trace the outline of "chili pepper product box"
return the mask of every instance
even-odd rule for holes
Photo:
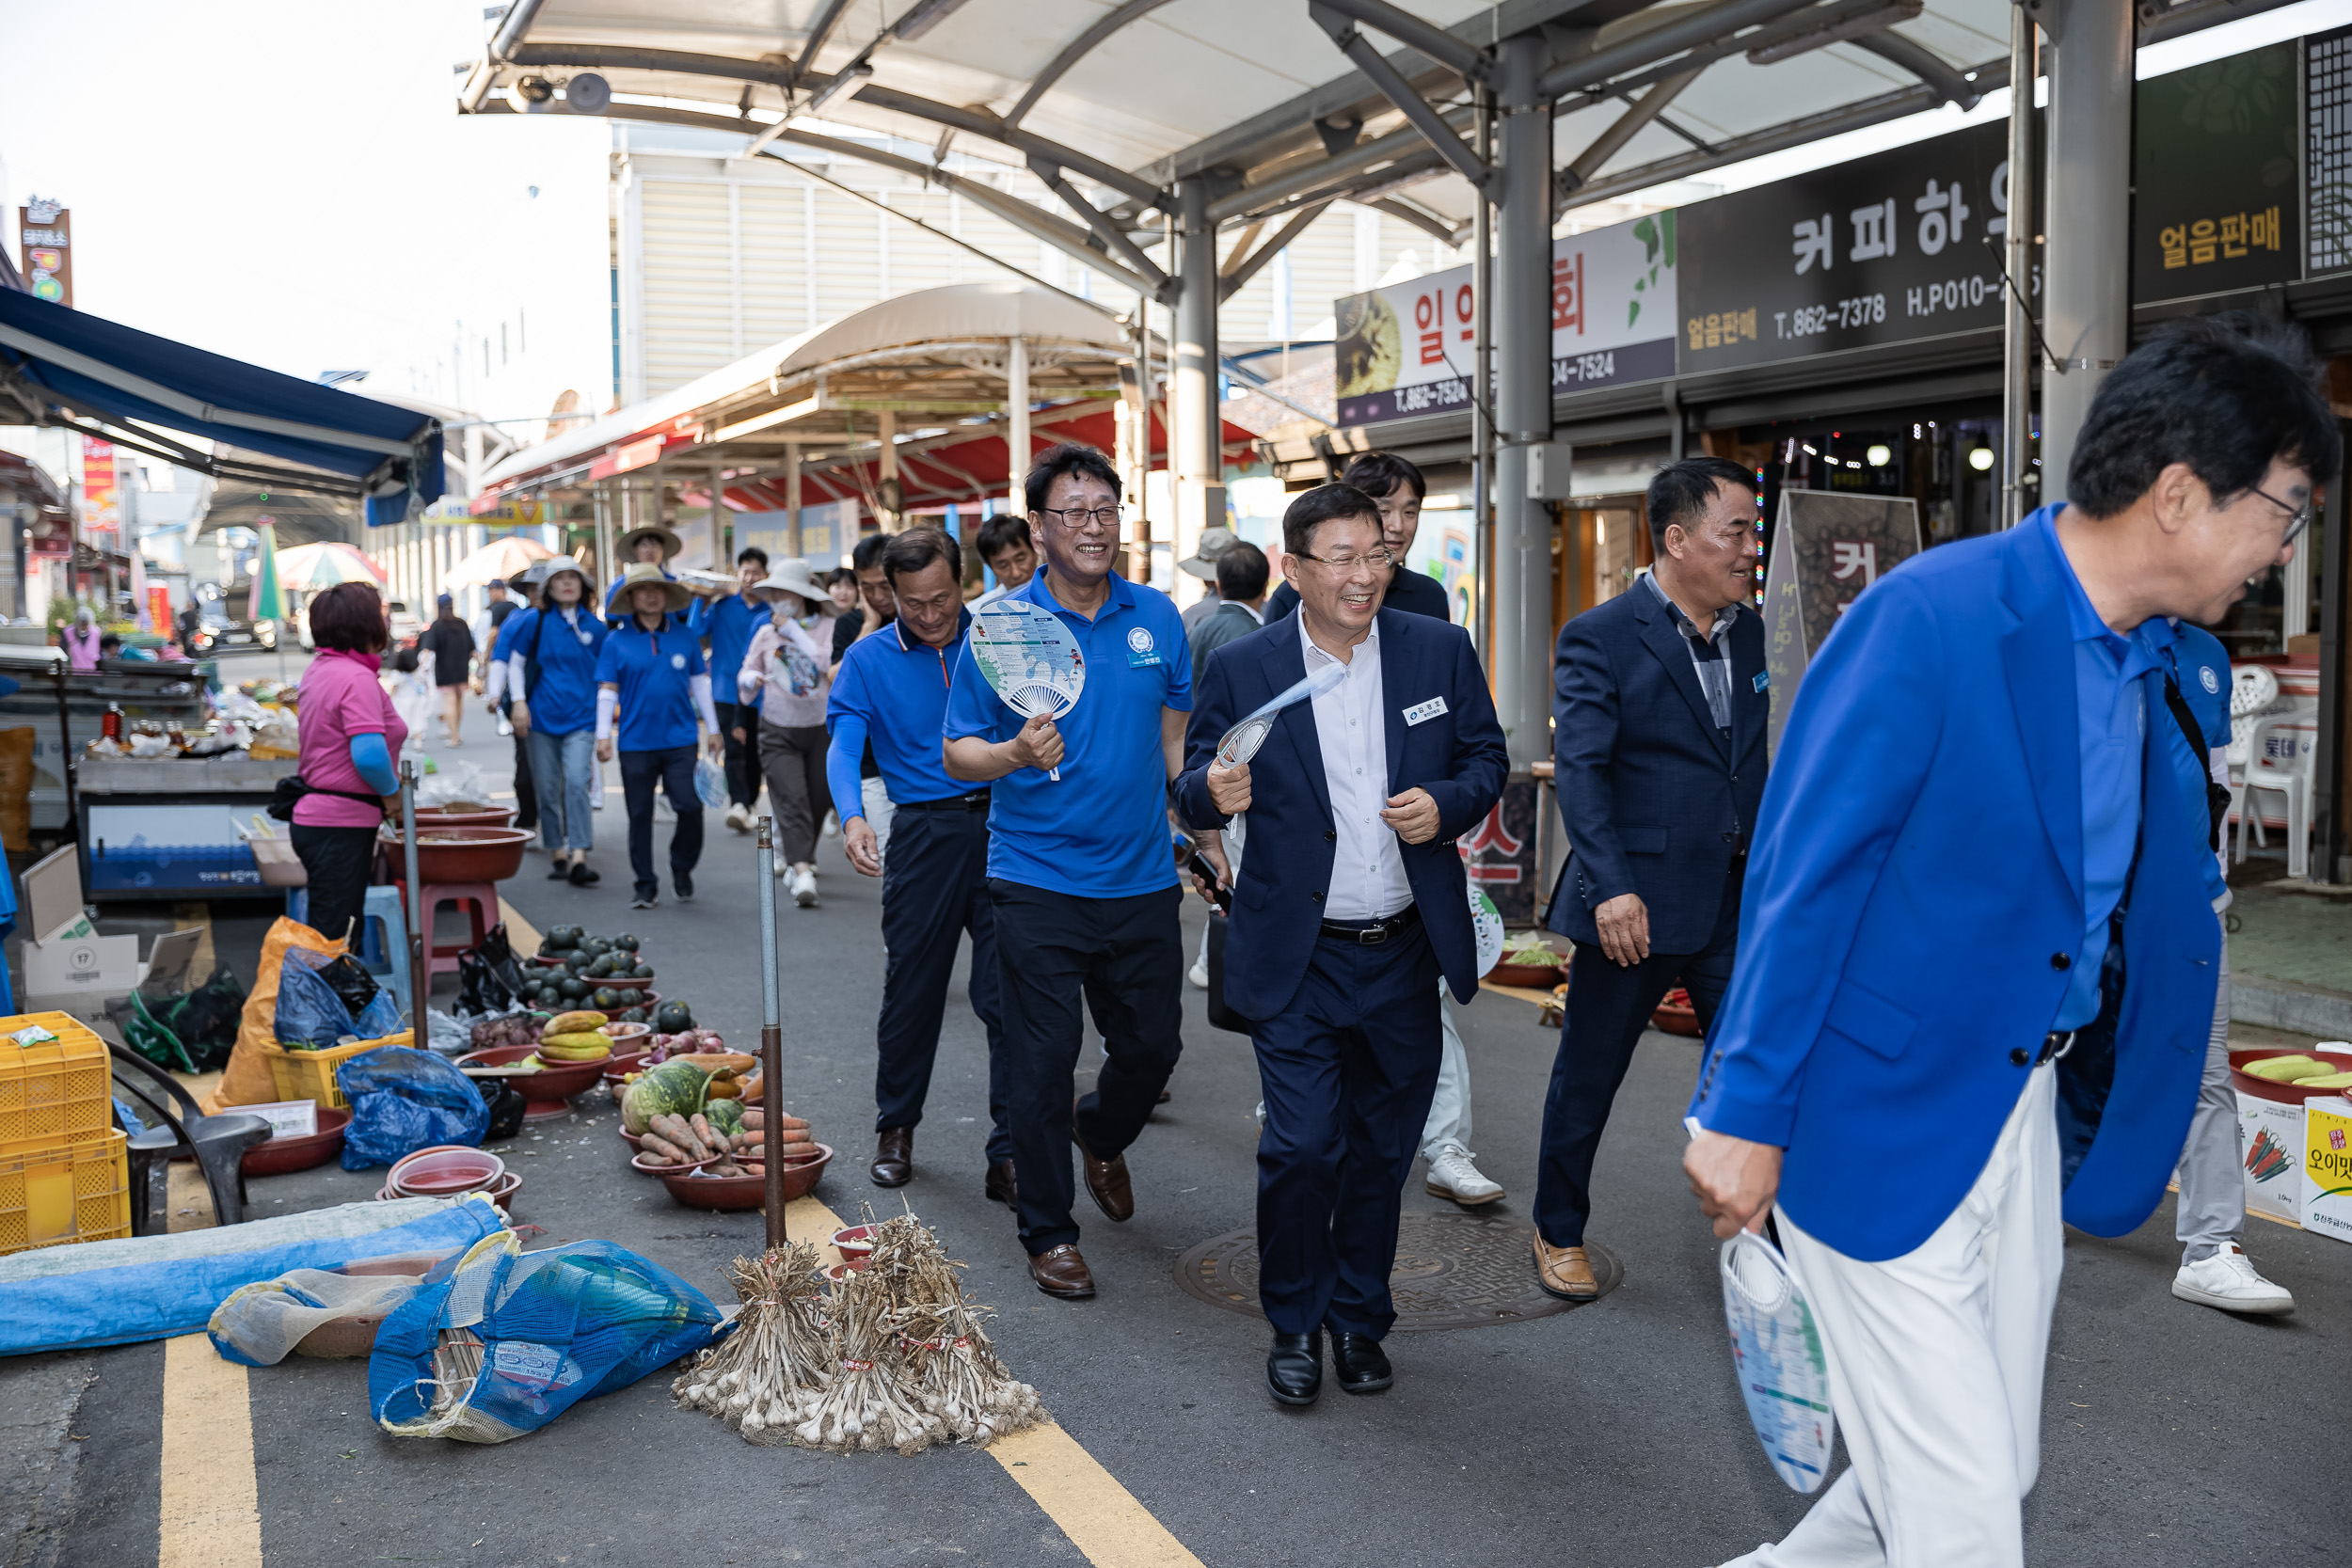
[[[2257,1212],[2296,1224],[2302,1224],[2304,1107],[2256,1097],[2240,1089],[2236,1093],[2246,1205],[2249,1212]]]
[[[2312,1098],[2302,1107],[2305,1121],[2301,1178],[2302,1221],[2304,1228],[2352,1243],[2352,1098]]]

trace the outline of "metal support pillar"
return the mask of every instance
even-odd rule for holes
[[[1170,456],[1177,482],[1174,558],[1182,560],[1195,551],[1202,529],[1224,526],[1226,504],[1222,476],[1220,411],[1218,405],[1218,282],[1214,223],[1209,219],[1207,182],[1198,177],[1182,182],[1177,189],[1181,230],[1180,270],[1182,291],[1177,302],[1172,349],[1171,407],[1174,449]]]
[[[2347,642],[2347,615],[2352,613],[2352,479],[2341,476],[2328,486],[2320,526],[2324,534],[2318,558],[2322,573],[2319,641],[2320,690],[2313,776],[2312,879],[2343,883],[2352,882],[2352,645]],[[2340,432],[2352,438],[2352,422],[2339,421]]]
[[[2127,352],[2129,323],[2129,223],[2134,99],[2135,11],[2131,0],[2052,0],[2048,8],[2045,290],[2044,332],[2059,373],[2045,374],[2042,392],[2040,503],[2062,499],[2074,440],[2104,376]]]
[[[1485,668],[1493,671],[1492,604],[1494,471],[1496,455],[1491,399],[1493,394],[1493,206],[1486,192],[1473,192],[1472,248],[1473,333],[1471,402],[1473,465],[1473,594],[1470,629]],[[1475,149],[1482,163],[1492,166],[1495,125],[1492,91],[1481,86],[1473,90]]]
[[[729,524],[730,515],[724,500],[725,470],[723,464],[713,464],[708,480],[710,499],[709,513],[713,569],[724,573],[731,572],[734,549]]]
[[[1548,442],[1551,436],[1550,341],[1551,113],[1536,86],[1545,49],[1540,34],[1529,33],[1502,40],[1501,53],[1499,164],[1493,184],[1498,216],[1493,323],[1496,367],[1496,420],[1493,679],[1512,771],[1520,772],[1550,753],[1549,731],[1553,518],[1549,505],[1530,499],[1530,447]]]
[[[2012,89],[2008,141],[2004,268],[2015,290],[2008,295],[2004,320],[2003,433],[2000,527],[2014,527],[2034,506],[2030,492],[2033,365],[2035,361],[2033,275],[2037,264],[2034,137],[2035,80],[2038,74],[2038,27],[2024,5],[2011,6],[2010,79]]]
[[[904,530],[905,524],[903,491],[897,451],[897,416],[895,410],[883,409],[879,414],[877,491],[883,512],[878,522],[885,533],[896,533]]]
[[[596,497],[595,551],[593,569],[596,591],[590,596],[592,609],[602,603],[601,594],[609,590],[612,578],[611,568],[614,530],[614,509],[622,489],[620,481],[608,481],[598,486]]]
[[[787,544],[790,557],[805,559],[803,510],[803,464],[799,443],[787,443],[786,489]],[[825,568],[830,569],[836,563],[827,562]]]
[[[1017,515],[1026,515],[1025,479],[1032,456],[1028,353],[1025,338],[1016,336],[1009,340],[1007,357],[1008,463],[1008,490],[1009,509]]]

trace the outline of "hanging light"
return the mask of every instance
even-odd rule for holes
[[[1994,466],[1995,454],[1993,449],[1988,446],[1978,446],[1969,452],[1967,460],[1970,467],[1975,470],[1980,472],[1988,471]]]
[[[1870,467],[1884,467],[1890,463],[1892,454],[1890,447],[1883,443],[1874,443],[1866,450],[1866,456]]]

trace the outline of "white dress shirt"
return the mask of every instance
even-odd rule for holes
[[[1387,800],[1387,768],[1380,645],[1376,621],[1366,640],[1355,647],[1344,679],[1311,701],[1337,837],[1331,879],[1323,910],[1325,918],[1346,921],[1385,920],[1413,902],[1395,832],[1379,816]],[[1297,619],[1308,674],[1339,661],[1309,638],[1303,613]]]

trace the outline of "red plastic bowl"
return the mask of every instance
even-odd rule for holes
[[[501,1159],[476,1148],[445,1146],[418,1151],[392,1164],[386,1185],[401,1196],[450,1196],[492,1187],[506,1172]]]
[[[2301,1090],[2298,1085],[2273,1082],[2245,1073],[2242,1069],[2252,1062],[2282,1056],[2304,1055],[2333,1064],[2338,1071],[2352,1071],[2352,1053],[2323,1050],[2298,1051],[2280,1046],[2230,1051],[2229,1055],[2233,1087],[2250,1096],[2281,1104],[2299,1105],[2309,1100],[2346,1094],[2344,1089]]]
[[[418,852],[420,879],[428,884],[490,883],[511,878],[520,869],[524,849],[533,836],[530,832],[505,827],[435,826],[420,822]],[[405,852],[400,831],[388,824],[381,840],[397,856]]]
[[[419,807],[416,813],[421,829],[435,830],[450,827],[480,827],[505,828],[511,826],[516,814],[514,809],[494,807],[474,811],[459,811],[449,808]]]
[[[766,1195],[766,1173],[764,1164],[745,1164],[745,1176],[730,1178],[659,1172],[672,1196],[685,1206],[722,1211],[738,1211],[762,1208]],[[812,1191],[834,1151],[827,1146],[819,1145],[815,1158],[786,1165],[784,1172],[785,1198],[788,1202]]]
[[[873,1225],[859,1225],[836,1230],[830,1239],[833,1245],[854,1268],[861,1268],[875,1248],[875,1233],[879,1227]]]
[[[584,1092],[596,1083],[612,1058],[601,1058],[580,1063],[567,1064],[504,1079],[526,1097],[526,1119],[541,1119],[569,1114],[568,1098]],[[510,1046],[486,1049],[456,1059],[459,1069],[510,1065],[535,1053],[536,1046]]]
[[[350,1116],[349,1110],[321,1106],[317,1112],[318,1131],[309,1135],[271,1138],[246,1150],[241,1161],[242,1174],[248,1178],[290,1173],[313,1168],[340,1155]]]
[[[1690,1037],[1699,1037],[1702,1033],[1686,990],[1680,987],[1670,990],[1652,1014],[1651,1026],[1662,1033]]]
[[[680,1175],[705,1167],[717,1163],[718,1157],[682,1164],[653,1164],[647,1163],[647,1156],[641,1151],[630,1160],[631,1168],[643,1174],[665,1177]]]

